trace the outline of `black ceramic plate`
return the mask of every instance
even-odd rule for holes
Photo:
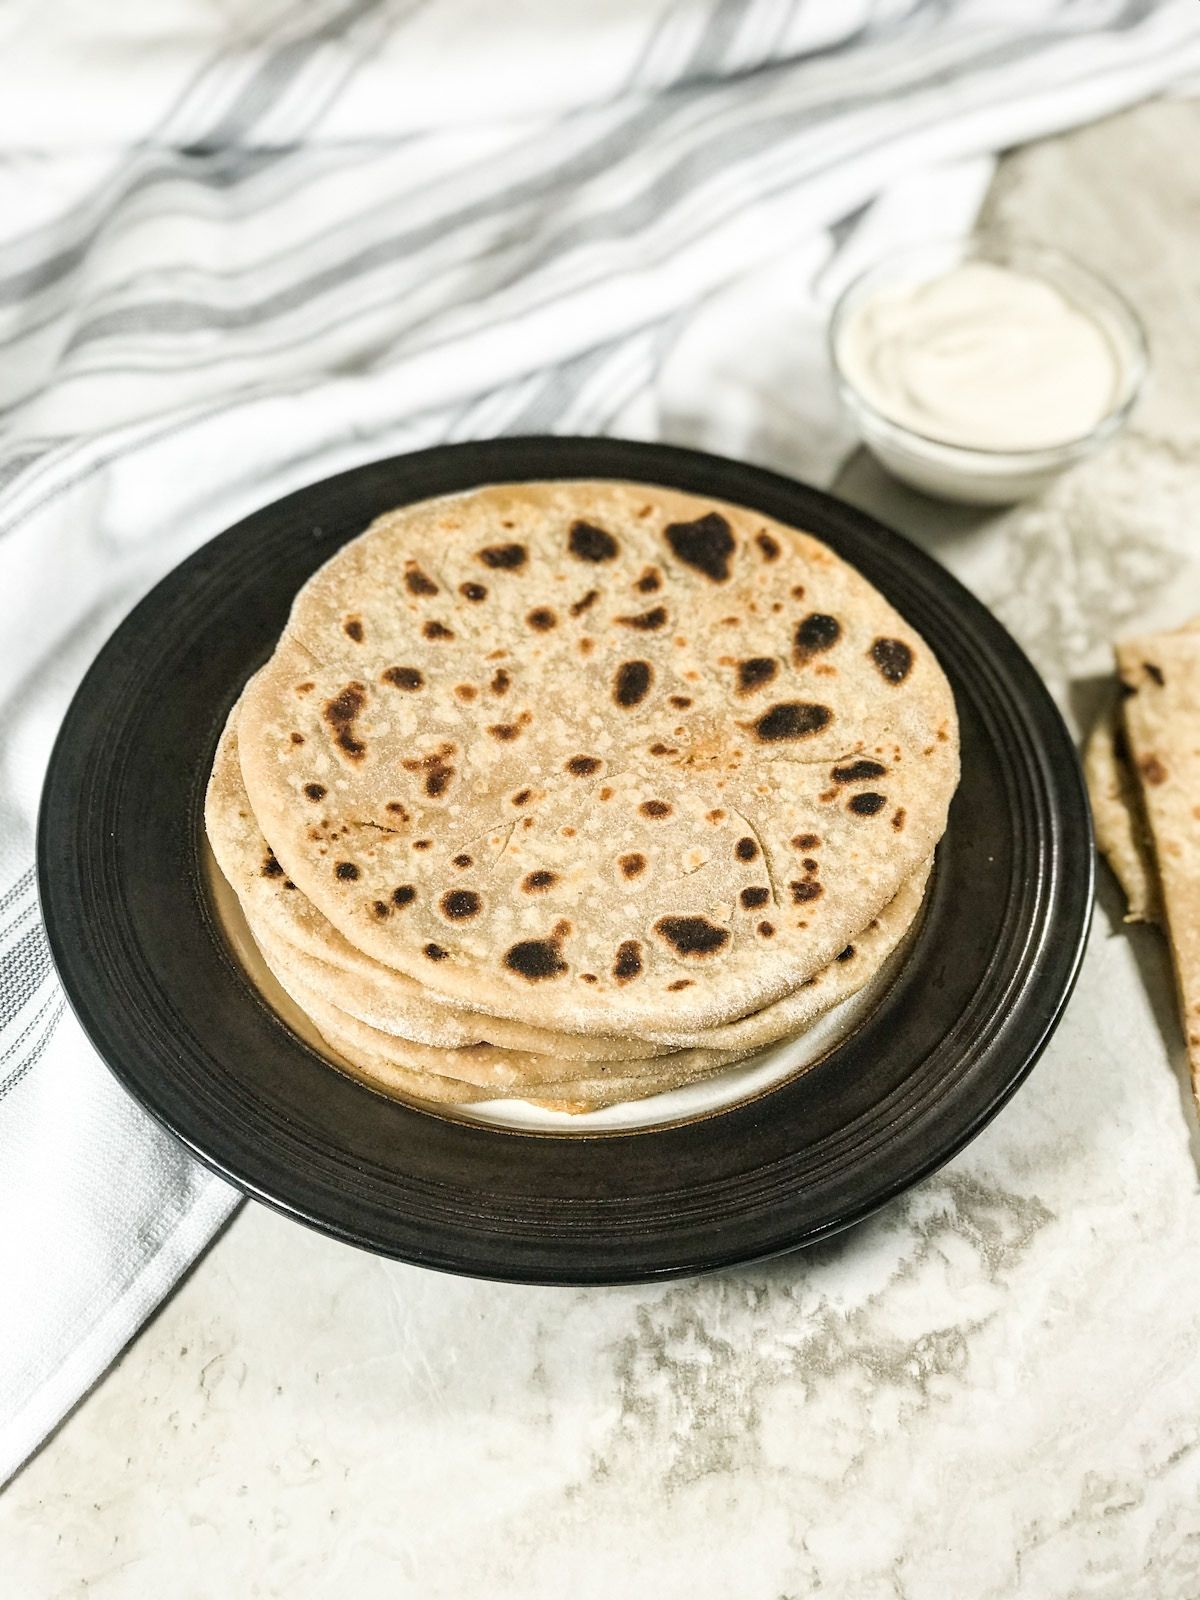
[[[771,473],[700,453],[618,441],[539,438],[448,446],[356,469],[284,498],[216,538],[162,581],[121,626],[90,670],[67,715],[50,766],[40,819],[39,882],[50,942],[65,989],[96,1048],[127,1089],[198,1156],[245,1191],[337,1237],[423,1265],[495,1278],[564,1283],[621,1282],[693,1272],[802,1246],[860,1219],[953,1155],[994,1115],[1035,1063],[1062,1012],[1080,963],[1093,894],[1090,819],[1075,752],[1056,710],[1026,657],[986,609],[935,563],[901,538],[840,502]],[[618,478],[666,485],[739,503],[815,533],[866,574],[933,646],[955,690],[961,723],[963,770],[922,928],[898,979],[867,1022],[813,1068],[752,1101],[677,1126],[589,1137],[503,1131],[385,1100],[331,1069],[262,1002],[215,927],[201,863],[203,791],[219,731],[247,676],[271,653],[297,589],[320,563],[386,508],[487,483],[555,477]]]

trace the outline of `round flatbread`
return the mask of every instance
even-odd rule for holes
[[[247,690],[239,722],[240,763],[253,810],[284,872],[352,945],[455,1005],[563,1031],[628,1035],[709,1028],[762,1008],[826,967],[882,910],[934,849],[958,775],[957,730],[951,692],[931,652],[868,582],[818,541],[739,508],[636,485],[553,483],[489,489],[392,513],[346,547],[301,590],[277,653]]]

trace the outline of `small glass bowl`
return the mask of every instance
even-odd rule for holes
[[[982,237],[912,246],[887,257],[849,282],[834,307],[829,326],[829,351],[840,397],[855,422],[865,444],[892,475],[934,497],[975,504],[1007,504],[1041,491],[1062,471],[1093,453],[1123,427],[1141,389],[1148,365],[1148,349],[1142,322],[1124,297],[1110,284],[1069,255],[1044,246],[1000,244]],[[1104,330],[1116,353],[1121,375],[1120,389],[1109,411],[1084,435],[1049,447],[1021,450],[964,447],[924,434],[884,415],[854,386],[839,357],[843,333],[852,314],[877,293],[925,282],[963,263],[977,260],[1002,265],[1051,284]]]

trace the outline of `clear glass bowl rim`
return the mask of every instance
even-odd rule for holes
[[[842,288],[830,313],[827,334],[829,357],[839,393],[852,411],[862,414],[875,429],[889,436],[898,446],[909,441],[965,463],[973,459],[993,470],[1004,467],[1023,470],[1072,459],[1101,443],[1123,425],[1139,395],[1149,366],[1148,342],[1142,320],[1127,298],[1111,281],[1066,251],[1033,241],[999,240],[984,233],[958,238],[931,238],[885,253],[853,276]],[[847,317],[873,283],[882,288],[901,275],[905,265],[931,262],[930,276],[968,260],[984,260],[1022,270],[1061,288],[1061,275],[1077,277],[1106,313],[1114,316],[1128,342],[1120,394],[1112,407],[1087,432],[1051,445],[1020,450],[959,444],[918,430],[894,419],[868,401],[843,370],[838,351],[840,335]]]

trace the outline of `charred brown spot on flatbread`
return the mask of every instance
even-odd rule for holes
[[[766,938],[773,937],[776,930],[773,924],[768,921],[761,921],[757,926],[757,931],[760,936]]]
[[[753,861],[759,853],[756,841],[751,836],[743,836],[735,843],[735,853],[738,859],[744,862]]]
[[[813,901],[820,897],[824,892],[822,884],[811,879],[792,881],[789,885],[793,900],[797,904]]]
[[[444,948],[433,942],[425,943],[424,949],[424,953],[429,960],[437,962],[447,959],[448,953]]]
[[[526,622],[534,631],[543,632],[549,631],[557,625],[558,618],[555,612],[549,607],[536,607],[526,614]]]
[[[536,982],[556,977],[567,970],[567,963],[562,960],[558,941],[553,939],[535,939],[522,941],[511,946],[504,955],[504,964],[508,969],[531,982]]]
[[[1142,663],[1144,669],[1147,673],[1159,687],[1165,686],[1165,675],[1161,667],[1153,663],[1147,661]]]
[[[755,536],[755,541],[766,562],[773,562],[778,559],[781,553],[781,548],[777,540],[764,530],[760,530]]]
[[[774,679],[779,672],[779,663],[774,657],[753,657],[737,662],[736,692],[742,696],[748,695]]]
[[[690,979],[679,979],[670,983],[666,986],[668,992],[676,993],[694,986],[694,981]]]
[[[452,864],[458,868],[464,870],[470,868],[473,864],[473,857],[469,854],[464,852],[458,854],[452,858]]]
[[[910,673],[913,663],[913,652],[909,645],[899,639],[880,637],[873,642],[869,654],[885,681],[893,685],[901,684]]]
[[[793,847],[799,850],[810,850],[818,848],[821,843],[820,837],[814,833],[803,833],[795,836],[790,841]]]
[[[433,840],[429,838],[422,838],[412,841],[412,849],[416,851],[424,851],[432,848]]]
[[[361,619],[353,616],[344,620],[343,629],[347,636],[354,642],[359,643],[363,642],[364,636],[364,628]]]
[[[1138,769],[1146,783],[1157,786],[1165,782],[1170,774],[1163,763],[1157,755],[1151,754],[1138,761]]]
[[[892,820],[892,828],[898,832],[903,830],[905,824],[906,816],[905,808],[899,806],[893,815]]]
[[[592,588],[570,605],[570,613],[572,617],[577,617],[585,613],[592,607],[599,596],[599,590]]]
[[[486,566],[494,570],[517,570],[526,564],[529,555],[524,545],[515,542],[485,547],[478,552],[478,559]]]
[[[406,572],[404,576],[405,585],[411,594],[419,596],[425,596],[434,595],[440,592],[437,584],[422,570],[414,564]]]
[[[478,603],[486,599],[488,591],[485,585],[475,582],[464,582],[459,587],[459,592],[468,602]]]
[[[665,607],[657,606],[645,612],[633,615],[619,617],[615,619],[618,624],[640,631],[657,631],[666,626],[669,620],[668,613]]]
[[[442,796],[453,780],[456,770],[448,759],[455,751],[454,745],[447,743],[422,757],[407,759],[401,763],[406,771],[423,773],[424,790],[428,796],[435,798]]]
[[[410,820],[410,816],[405,806],[401,803],[397,801],[388,801],[385,808],[390,814],[395,815],[402,823],[406,823]]]
[[[848,809],[854,814],[865,817],[874,816],[886,805],[886,796],[877,792],[867,791],[853,796],[848,803]]]
[[[835,958],[839,963],[843,963],[853,958],[856,952],[854,945],[847,945]]]
[[[361,760],[366,753],[366,745],[356,734],[355,723],[366,704],[366,689],[361,683],[350,683],[325,705],[323,712],[325,719],[332,729],[336,745],[353,761]]]
[[[382,675],[382,681],[393,687],[411,692],[423,688],[425,678],[419,669],[409,666],[393,666],[386,669]]]
[[[719,513],[711,512],[695,520],[668,524],[664,531],[666,539],[677,558],[715,582],[728,581],[731,559],[737,547],[728,521]]]
[[[646,568],[636,583],[635,588],[642,593],[652,593],[658,591],[662,586],[662,577],[660,571],[655,567],[651,566]]]
[[[701,916],[665,916],[654,923],[655,931],[681,958],[704,959],[715,955],[730,942],[730,931]]]
[[[619,984],[627,983],[640,975],[643,969],[642,948],[638,940],[625,940],[618,946],[612,970],[613,979]]]
[[[620,551],[617,539],[608,531],[593,524],[580,520],[572,524],[568,537],[568,547],[572,555],[580,560],[592,563],[613,561]]]
[[[501,742],[511,742],[517,739],[523,730],[532,720],[530,712],[522,712],[514,722],[488,725],[486,731],[494,738]]]
[[[618,857],[618,864],[623,875],[629,880],[643,874],[647,865],[647,858],[640,852],[628,852]]]
[[[641,803],[639,807],[640,814],[650,819],[661,819],[671,815],[673,808],[669,803],[655,799],[650,799]]]
[[[422,635],[429,640],[443,640],[455,638],[454,631],[440,621],[432,619],[425,622],[422,627]]]
[[[372,914],[376,920],[381,921],[385,920],[390,914],[390,909],[387,903],[381,900],[375,900],[371,908]]]
[[[565,764],[565,770],[573,776],[584,777],[593,775],[601,769],[602,762],[599,758],[587,755],[577,755],[569,759]]]
[[[669,696],[669,702],[675,709],[686,709],[693,704],[692,698],[688,696],[676,694]]]
[[[842,784],[859,782],[884,777],[887,772],[886,766],[872,759],[860,759],[851,763],[835,766],[830,773],[834,781]]]
[[[296,746],[300,746],[304,744],[305,740],[303,735],[297,731],[293,731],[290,736],[291,743]]]
[[[772,706],[752,724],[748,725],[759,740],[768,743],[803,739],[822,731],[832,720],[832,711],[824,705],[807,702],[783,702]]]
[[[448,919],[456,921],[466,920],[477,916],[482,908],[482,898],[477,892],[469,889],[454,889],[443,894],[440,901],[440,907],[443,913]]]
[[[558,874],[548,869],[538,869],[528,873],[522,881],[522,888],[527,893],[536,893],[545,892],[558,881]]]
[[[490,681],[490,689],[497,695],[504,695],[508,690],[511,684],[511,676],[504,668],[498,668]]]
[[[668,745],[661,741],[656,741],[650,745],[649,750],[651,755],[658,757],[668,757],[678,754],[678,747]]]
[[[335,870],[336,877],[340,880],[349,882],[356,881],[360,875],[360,868],[352,861],[343,860],[336,863]]]
[[[261,875],[269,879],[278,878],[284,876],[284,869],[277,859],[273,850],[268,849],[261,869]]]
[[[414,885],[402,885],[394,888],[391,897],[393,905],[399,908],[403,908],[415,901],[417,892]]]
[[[514,806],[521,807],[529,803],[533,792],[530,788],[525,787],[511,795],[511,802]]]
[[[645,698],[650,689],[653,679],[653,668],[649,662],[641,660],[623,662],[615,674],[613,695],[615,702],[620,706],[628,708],[638,704]]]
[[[304,792],[306,796],[310,801],[317,802],[324,798],[327,792],[326,788],[321,784],[314,782],[310,782],[304,786]]]
[[[770,901],[770,891],[767,887],[755,886],[750,886],[740,891],[740,902],[744,909],[759,909]]]
[[[841,625],[833,616],[823,613],[812,613],[797,624],[793,638],[793,661],[798,666],[802,666],[816,656],[833,648],[841,637]]]

